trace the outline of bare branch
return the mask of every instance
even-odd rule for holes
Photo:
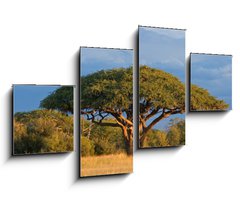
[[[158,113],[160,109],[158,106],[155,110],[154,108],[151,113],[145,117],[145,119],[146,121]]]

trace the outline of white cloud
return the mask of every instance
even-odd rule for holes
[[[159,35],[168,37],[174,39],[184,39],[185,37],[185,31],[183,30],[174,29],[162,28],[156,28],[152,27],[154,28],[148,27],[139,27],[141,28],[145,29],[144,30],[153,32]]]

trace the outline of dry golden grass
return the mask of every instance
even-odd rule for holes
[[[81,157],[81,175],[82,177],[91,176],[105,175],[114,174],[118,174],[131,173],[133,170],[133,157],[122,153],[123,154],[109,155],[98,156],[86,157]]]

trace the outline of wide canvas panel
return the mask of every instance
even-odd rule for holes
[[[73,151],[73,137],[74,139],[73,131],[74,127],[73,118],[73,86],[32,85],[13,85],[13,155],[28,155],[35,154],[56,153],[60,153]]]
[[[166,147],[185,145],[185,67],[185,30],[153,27],[139,26],[139,97],[139,148]]]
[[[131,173],[133,170],[133,66],[133,50],[123,49],[95,48],[81,47],[80,52],[80,177],[95,176],[115,174]]]
[[[190,60],[190,81],[191,85],[190,90],[190,102],[189,106],[191,111],[226,111],[232,109],[232,55],[205,54],[201,53],[191,53]]]

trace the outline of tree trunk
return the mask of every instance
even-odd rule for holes
[[[127,154],[128,156],[132,156],[133,154],[133,142],[130,138],[130,140],[125,140]]]
[[[123,134],[124,136],[126,151],[128,156],[132,156],[133,154],[133,132],[132,128],[122,127]]]
[[[140,138],[139,139],[140,148],[143,148],[144,142],[148,132],[150,129],[142,129],[142,133]]]

